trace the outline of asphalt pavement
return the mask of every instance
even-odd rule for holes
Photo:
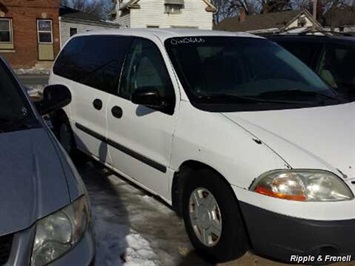
[[[18,75],[19,80],[25,85],[28,86],[40,85],[44,85],[48,84],[49,75]]]

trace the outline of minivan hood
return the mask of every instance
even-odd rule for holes
[[[346,175],[350,178],[355,178],[355,102],[351,103],[320,107],[270,111],[245,112],[231,113],[223,113],[223,115],[239,125],[261,140],[264,144],[268,146],[293,168],[304,168],[323,169],[332,171],[343,177]]]
[[[21,230],[29,227],[39,219],[63,207],[69,203],[70,199],[65,175],[56,150],[46,131],[42,128],[25,130],[0,134],[0,236]]]

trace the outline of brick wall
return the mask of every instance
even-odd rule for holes
[[[37,25],[37,19],[52,19],[54,55],[56,56],[60,48],[59,35],[59,0],[0,0],[0,15],[4,18],[12,18],[13,28],[14,49],[6,50],[0,50],[0,52],[9,62],[13,68],[27,68],[32,67],[38,63]]]

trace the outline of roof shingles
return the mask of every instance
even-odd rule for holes
[[[240,22],[238,17],[233,17],[224,19],[223,21],[213,27],[216,30],[239,31],[250,31],[268,29],[277,28],[279,29],[283,27],[292,19],[298,15],[299,11],[285,11],[281,12],[277,12],[255,15],[247,16],[244,22]]]

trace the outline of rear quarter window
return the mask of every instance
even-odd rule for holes
[[[71,80],[106,92],[113,93],[117,90],[118,82],[125,55],[131,39],[130,37],[122,36],[93,35],[91,36],[79,36],[70,40],[66,46],[65,46],[55,62],[53,69],[54,74],[58,75]]]

